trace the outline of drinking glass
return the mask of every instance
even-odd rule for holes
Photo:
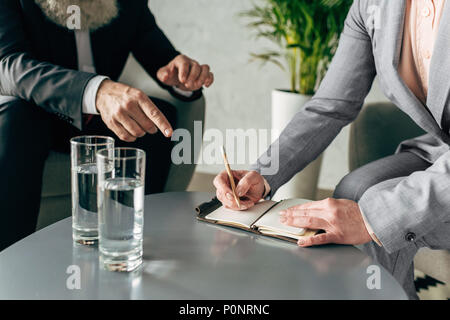
[[[132,271],[141,265],[143,248],[144,191],[145,181],[145,152],[139,149],[131,148],[117,148],[98,151],[97,156],[97,164],[99,175],[98,209],[99,215],[99,241],[100,263],[105,269],[113,271]]]
[[[86,245],[92,245],[96,243],[98,239],[98,225],[97,202],[97,172],[96,153],[100,150],[114,148],[114,139],[110,137],[100,136],[81,136],[70,139],[71,149],[71,175],[72,197],[72,237],[75,242]]]

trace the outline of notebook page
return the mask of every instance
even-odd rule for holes
[[[272,206],[277,202],[273,201],[263,201],[256,204],[251,208],[247,210],[243,211],[234,211],[226,208],[222,206],[206,216],[205,218],[209,220],[213,220],[224,223],[241,226],[246,228],[250,228],[254,222]]]
[[[303,228],[299,228],[286,225],[280,222],[280,217],[279,212],[290,207],[300,204],[311,202],[311,200],[301,199],[287,199],[289,200],[284,200],[275,206],[255,223],[255,226],[258,227],[260,231],[269,234],[277,234],[285,236],[290,236],[293,238],[299,239],[295,236],[301,236],[307,231]]]

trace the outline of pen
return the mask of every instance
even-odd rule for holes
[[[228,161],[226,153],[224,146],[222,146],[221,149],[223,157],[224,163],[230,182],[230,183],[235,201],[239,209],[240,208],[241,208],[239,199],[237,196],[236,192],[236,188],[233,176]]]

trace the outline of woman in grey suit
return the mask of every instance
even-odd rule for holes
[[[262,198],[272,196],[277,189],[318,156],[344,127],[356,118],[370,89],[376,74],[386,96],[417,123],[428,134],[402,143],[395,154],[362,167],[344,177],[337,187],[333,198],[294,207],[283,213],[281,220],[288,225],[325,230],[326,232],[298,242],[301,247],[331,243],[361,245],[403,285],[410,298],[417,298],[413,281],[413,259],[419,248],[450,249],[450,78],[450,3],[443,0],[355,0],[347,18],[338,49],[328,72],[315,96],[292,120],[275,142],[250,171],[234,172],[238,181],[237,192],[242,200],[241,210],[247,209]],[[233,200],[226,173],[222,172],[214,180],[218,197],[225,206],[238,210]],[[279,169],[275,174],[269,172],[275,162]]]

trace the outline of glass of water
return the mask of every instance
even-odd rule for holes
[[[114,139],[110,137],[100,136],[79,136],[71,139],[71,174],[72,188],[72,230],[73,240],[78,243],[86,245],[92,245],[96,243],[98,239],[98,225],[97,202],[97,170],[96,155],[97,151],[104,149],[114,149]]]
[[[99,175],[98,209],[99,215],[99,241],[100,263],[105,269],[113,271],[132,271],[142,264],[143,243],[144,196],[145,176],[145,152],[139,149],[131,148],[116,148],[111,150],[102,150],[97,153],[97,164]]]

